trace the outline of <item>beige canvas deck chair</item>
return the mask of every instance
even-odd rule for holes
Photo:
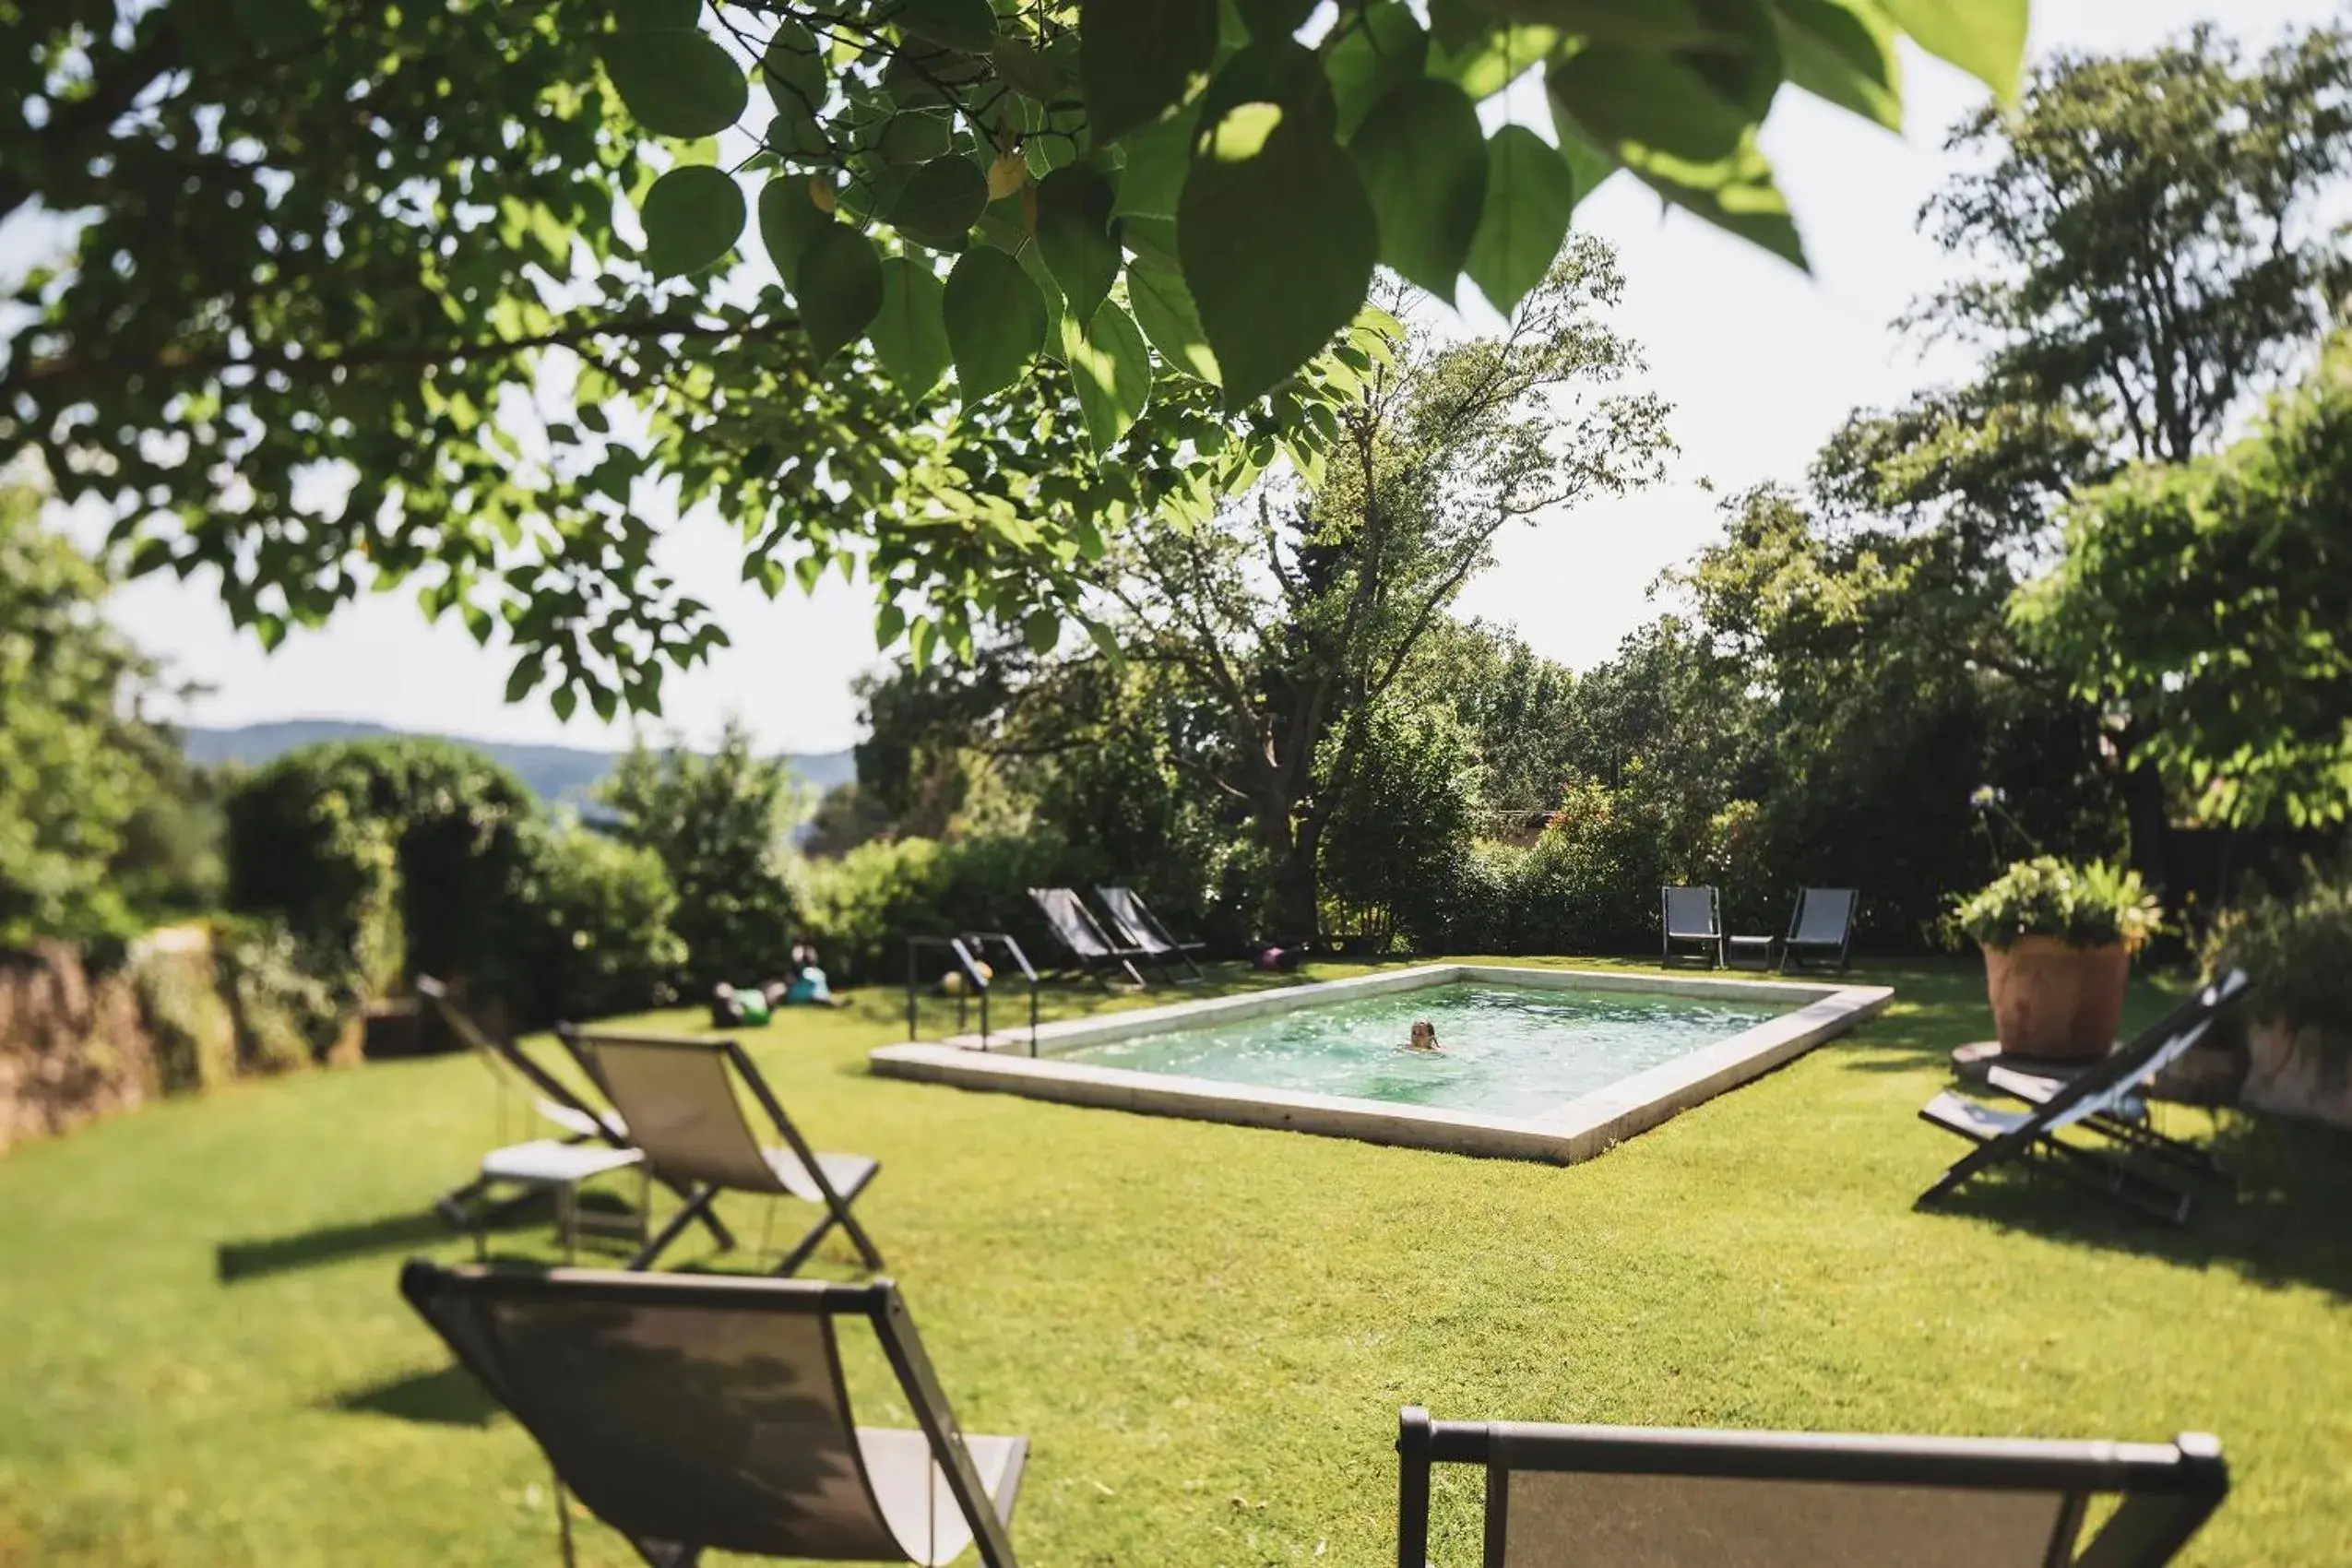
[[[507,1146],[487,1153],[475,1177],[444,1194],[434,1204],[435,1212],[455,1229],[472,1229],[480,1241],[496,1220],[551,1184],[560,1188],[559,1222],[572,1218],[571,1191],[580,1178],[636,1162],[637,1156],[620,1113],[596,1105],[586,1095],[540,1063],[517,1041],[496,1038],[456,1002],[444,983],[431,975],[419,975],[414,988],[430,1003],[451,1033],[484,1063],[503,1090],[516,1090],[540,1118],[561,1132],[559,1137]],[[705,1215],[703,1222],[719,1246],[732,1247],[734,1238],[715,1215]],[[587,1156],[590,1145],[628,1159],[600,1162]],[[521,1195],[493,1201],[492,1194],[501,1188],[518,1188]],[[638,1214],[623,1216],[642,1235]]]
[[[402,1295],[543,1449],[559,1479],[558,1519],[567,1517],[562,1490],[624,1536],[653,1568],[691,1568],[707,1550],[776,1557],[948,1564],[976,1543],[983,1568],[1016,1568],[1007,1529],[1026,1459],[1027,1439],[961,1432],[896,1285],[565,1271],[537,1275],[442,1268],[412,1260],[401,1274]],[[862,1319],[875,1335],[918,1424],[914,1430],[864,1428],[853,1422],[836,1324]]]
[[[791,1275],[837,1225],[847,1234],[869,1269],[882,1268],[884,1259],[850,1212],[850,1206],[878,1174],[878,1161],[858,1154],[820,1154],[812,1149],[739,1045],[732,1040],[583,1030],[562,1025],[558,1031],[579,1054],[626,1121],[633,1141],[656,1176],[684,1187],[687,1200],[630,1262],[631,1269],[647,1268],[688,1226],[708,1216],[720,1192],[735,1191],[802,1200],[824,1210],[814,1226],[789,1250],[774,1273]],[[734,1088],[739,1081],[783,1141],[784,1147],[763,1146]]]
[[[2214,1438],[2192,1433],[2168,1443],[2013,1441],[1432,1421],[1425,1410],[1408,1407],[1400,1420],[1399,1568],[1426,1568],[1432,1467],[1443,1463],[1484,1469],[1483,1568],[2156,1568],[2170,1561],[2226,1497],[2228,1475]],[[2085,1542],[2085,1520],[2094,1503],[2112,1499],[2118,1504]]]

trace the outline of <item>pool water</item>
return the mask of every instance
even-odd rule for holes
[[[1636,992],[1568,991],[1470,983],[1449,983],[1073,1049],[1060,1060],[1280,1088],[1515,1117],[1535,1115],[1780,1016],[1794,1007]],[[1405,1048],[1413,1020],[1431,1021],[1442,1050],[1431,1054]]]

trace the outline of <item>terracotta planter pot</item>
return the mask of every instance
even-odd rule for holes
[[[2098,948],[2074,947],[2055,937],[2025,937],[2010,947],[1985,949],[1989,994],[2002,1052],[2049,1058],[2095,1058],[2108,1052],[2115,1043],[2129,972],[2129,953],[2120,944]]]

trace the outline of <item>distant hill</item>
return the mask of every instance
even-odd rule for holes
[[[327,719],[295,719],[222,729],[188,727],[182,731],[190,760],[206,765],[232,761],[256,766],[297,747],[316,742],[388,737],[405,732],[370,722]],[[446,738],[480,751],[508,768],[550,803],[587,806],[593,787],[612,771],[619,754],[588,748],[503,742],[466,737]],[[847,750],[814,754],[789,754],[783,758],[804,782],[821,790],[855,778],[853,755]]]

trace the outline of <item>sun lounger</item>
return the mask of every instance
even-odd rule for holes
[[[1678,946],[1698,946],[1712,967],[1726,966],[1727,956],[1718,890],[1711,886],[1661,887],[1662,915],[1662,963],[1671,964],[1678,956]]]
[[[1803,888],[1799,894],[1782,945],[1780,967],[1783,970],[1817,960],[1843,970],[1848,962],[1852,926],[1859,901],[1858,891],[1848,888]]]
[[[1117,936],[1174,980],[1173,965],[1180,963],[1188,970],[1188,980],[1196,981],[1206,978],[1191,954],[1203,944],[1180,942],[1170,933],[1135,892],[1123,886],[1105,885],[1096,887],[1098,897]]]
[[[1398,1568],[1426,1568],[1433,1467],[1445,1463],[1483,1469],[1482,1562],[1490,1568],[2156,1568],[2169,1562],[2226,1498],[2229,1478],[2215,1440],[2192,1433],[2167,1443],[2025,1441],[1432,1421],[1424,1409],[1407,1408],[1400,1420]],[[2117,1505],[2086,1533],[2086,1515],[2110,1500]]]
[[[791,1275],[837,1225],[849,1239],[869,1269],[883,1267],[883,1258],[849,1210],[878,1172],[878,1161],[861,1155],[816,1153],[811,1148],[739,1044],[732,1040],[574,1029],[566,1025],[562,1033],[590,1065],[598,1081],[627,1121],[633,1144],[644,1151],[649,1170],[686,1192],[685,1203],[630,1261],[631,1269],[647,1269],[690,1224],[707,1216],[721,1192],[733,1191],[803,1200],[824,1210],[814,1224],[787,1253],[774,1273]],[[739,1082],[786,1146],[764,1147],[735,1091]]]
[[[982,1568],[1016,1568],[1007,1529],[1026,1460],[1027,1439],[961,1432],[896,1285],[565,1271],[537,1275],[442,1268],[419,1261],[402,1270],[402,1295],[541,1447],[557,1475],[557,1511],[569,1550],[567,1491],[657,1568],[691,1568],[706,1550],[785,1558],[948,1564],[976,1543]],[[836,1326],[846,1320],[870,1324],[916,1422],[914,1429],[873,1429],[854,1423]]]
[[[1072,889],[1061,887],[1033,888],[1027,890],[1046,920],[1056,941],[1070,959],[1072,968],[1109,985],[1111,974],[1122,975],[1139,989],[1146,983],[1133,961],[1147,956],[1135,946],[1115,944]]]

